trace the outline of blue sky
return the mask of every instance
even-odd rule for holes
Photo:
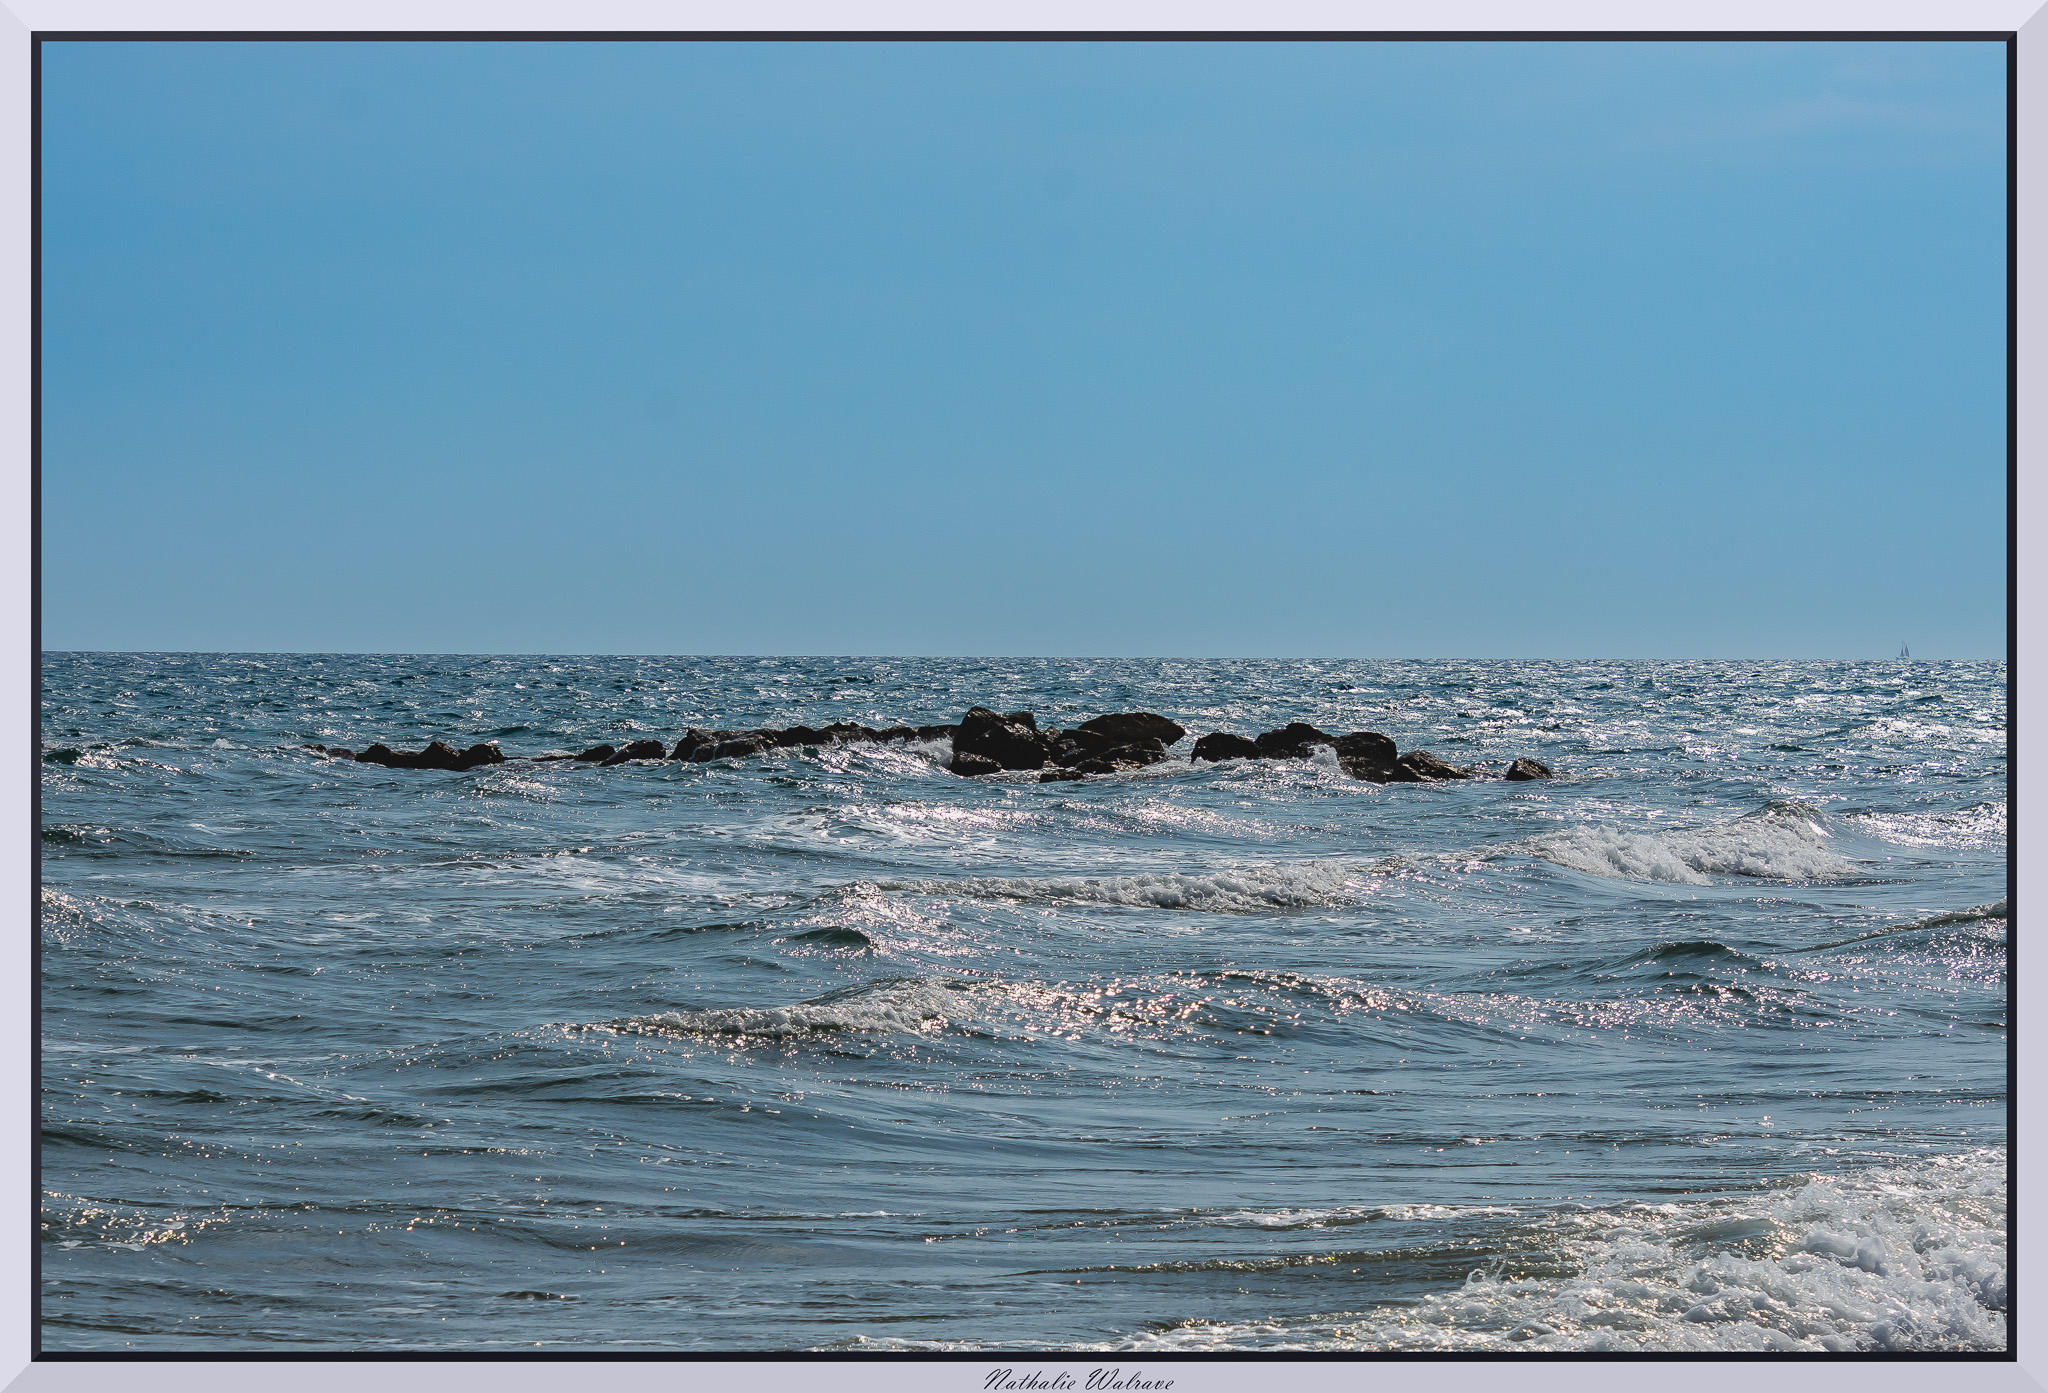
[[[1996,44],[1158,43],[46,43],[43,49],[43,633],[46,648],[509,652],[1704,657],[1997,656],[2004,652],[2004,46]]]

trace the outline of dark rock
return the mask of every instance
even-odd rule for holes
[[[329,758],[354,760],[355,756],[353,751],[340,747],[329,747],[325,752]]]
[[[916,737],[921,740],[936,740],[940,739],[951,740],[958,731],[958,725],[924,725],[916,728]]]
[[[1553,773],[1548,767],[1537,761],[1527,758],[1518,758],[1510,766],[1505,775],[1508,781],[1527,781],[1554,777]]]
[[[1097,732],[1077,728],[1073,730],[1045,732],[1049,756],[1057,765],[1070,766],[1083,759],[1098,755],[1116,747],[1119,742]]]
[[[765,746],[766,737],[761,732],[724,729],[706,731],[694,729],[686,732],[686,737],[694,737],[696,743],[686,757],[692,762],[703,762],[718,757],[714,752],[722,746],[740,740],[751,738],[762,738]]]
[[[1306,723],[1293,722],[1281,729],[1267,732],[1256,737],[1256,744],[1265,758],[1307,758],[1313,745],[1334,745],[1336,738]]]
[[[1165,742],[1156,738],[1145,738],[1127,742],[1106,753],[1102,758],[1132,767],[1142,767],[1161,762],[1169,758]]]
[[[668,758],[674,760],[690,760],[695,758],[696,751],[714,746],[722,740],[731,736],[733,732],[714,732],[690,727],[682,734]]]
[[[878,734],[871,729],[854,723],[837,722],[824,727],[822,733],[834,740],[847,743],[858,742],[873,742]]]
[[[1034,713],[1029,711],[1019,711],[1005,714],[1004,719],[1014,724],[1021,725],[1033,731],[1038,729]]]
[[[1403,768],[1398,761],[1395,741],[1377,732],[1364,731],[1347,734],[1333,742],[1341,768],[1354,777],[1379,783],[1416,781],[1414,771]]]
[[[505,763],[505,757],[495,744],[480,742],[458,753],[453,767],[458,770],[464,770],[488,764]],[[655,742],[658,757],[659,743]]]
[[[1081,724],[1077,729],[1106,737],[1112,745],[1122,745],[1149,739],[1168,746],[1174,744],[1186,734],[1185,728],[1166,718],[1150,712],[1127,712],[1100,716]]]
[[[1067,768],[1053,768],[1040,773],[1038,782],[1045,783],[1059,781],[1066,781],[1079,780],[1085,777],[1082,772],[1077,769]]]
[[[429,742],[425,749],[417,752],[396,751],[378,742],[353,758],[357,761],[377,764],[385,767],[406,769],[463,770],[482,764],[503,762],[503,756],[494,745],[480,744],[458,752],[441,740]]]
[[[1423,781],[1456,780],[1468,779],[1468,771],[1450,765],[1427,751],[1411,751],[1399,756],[1399,765],[1412,771]]]
[[[1070,767],[1077,772],[1085,774],[1117,772],[1147,766],[1167,759],[1166,747],[1159,740],[1142,740],[1112,748],[1102,754],[1083,759]]]
[[[1046,745],[1035,729],[1010,720],[978,705],[964,715],[953,738],[954,752],[973,754],[995,760],[1002,768],[1016,770],[1039,769],[1047,763]]]
[[[621,764],[630,760],[647,759],[657,760],[665,758],[666,748],[659,740],[635,741],[602,761],[605,766]]]
[[[437,740],[421,751],[394,750],[380,743],[375,743],[356,757],[358,762],[367,762],[390,768],[411,769],[445,767],[441,759],[444,754],[447,762],[452,763],[454,751]]]
[[[973,753],[955,752],[949,767],[956,774],[966,777],[984,776],[1000,772],[1005,767],[997,760]]]
[[[576,761],[600,763],[613,757],[617,753],[616,748],[609,744],[602,744],[590,748],[573,756]]]
[[[908,741],[920,738],[918,729],[903,725],[899,725],[877,731],[876,736],[877,741]]]
[[[767,738],[759,733],[741,734],[710,747],[708,754],[701,750],[693,753],[692,761],[701,762],[717,759],[751,757],[771,747]]]
[[[1256,759],[1264,757],[1258,743],[1249,737],[1218,731],[1204,736],[1196,741],[1191,754],[1191,761],[1220,761],[1230,759]]]
[[[792,748],[804,746],[821,746],[833,743],[832,737],[824,732],[800,724],[783,730],[769,732],[772,744],[781,748]]]
[[[452,770],[458,767],[461,755],[443,741],[434,740],[420,754],[418,767],[436,769]]]
[[[1396,743],[1385,735],[1368,731],[1360,731],[1345,735],[1332,742],[1340,759],[1355,759],[1384,764],[1393,764],[1397,757]]]

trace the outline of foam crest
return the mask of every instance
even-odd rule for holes
[[[1135,1337],[1121,1348],[1157,1352],[1255,1346],[1268,1348],[1471,1349],[1552,1351],[1803,1352],[2001,1350],[2008,1342],[2004,1151],[1987,1150],[1840,1175],[1815,1175],[1737,1198],[1555,1214],[1513,1236],[1547,1249],[1569,1276],[1503,1278],[1481,1268],[1456,1290],[1429,1294],[1418,1303],[1287,1327],[1197,1323]]]
[[[1548,833],[1508,847],[1587,874],[1685,884],[1704,884],[1717,875],[1780,880],[1830,879],[1854,874],[1855,863],[1826,846],[1830,838],[1811,809],[1795,804],[1775,804],[1759,812],[1702,828],[1631,832],[1609,827],[1579,826]]]
[[[962,999],[943,986],[920,979],[896,979],[839,989],[799,1003],[774,1007],[689,1009],[627,1018],[607,1023],[605,1027],[626,1033],[781,1038],[840,1032],[910,1033],[930,1029],[961,1009]]]
[[[1218,913],[1254,913],[1318,907],[1343,902],[1351,897],[1352,868],[1336,862],[1310,862],[1285,865],[1247,867],[1199,873],[1164,873],[1092,878],[1074,877],[970,878],[883,885],[885,889],[984,899],[1004,899],[1036,903],[1094,904]]]
[[[1912,1165],[1823,1177],[1733,1201],[1713,1201],[1559,1218],[1560,1255],[1581,1269],[1567,1279],[1502,1281],[1477,1273],[1459,1291],[1426,1298],[1413,1315],[1386,1323],[1385,1334],[1407,1325],[1405,1344],[1520,1345],[1533,1348],[1806,1351],[2002,1349],[2007,1339],[2005,1155],[1986,1150]]]

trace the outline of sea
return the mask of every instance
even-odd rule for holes
[[[43,1351],[343,1353],[1103,1352],[1119,1370],[1211,1351],[2001,1351],[2008,1336],[2008,670],[2002,662],[1311,661],[46,653],[41,666],[39,1332]],[[747,758],[596,766],[526,758],[716,727],[943,724],[978,704],[1064,728],[1106,712],[1154,711],[1188,728],[1163,764],[1070,782],[953,775],[947,740],[779,749]],[[1191,763],[1193,739],[1214,729],[1252,735],[1300,719],[1335,734],[1368,729],[1483,773],[1532,757],[1554,778],[1375,785],[1328,758]],[[329,759],[308,745],[416,747],[497,741],[507,761],[458,773]]]

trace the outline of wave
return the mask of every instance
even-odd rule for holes
[[[1703,828],[1632,832],[1609,827],[1579,826],[1548,833],[1502,848],[1540,857],[1555,864],[1592,875],[1686,884],[1705,884],[1718,875],[1780,880],[1834,879],[1856,874],[1857,864],[1826,846],[1831,836],[1820,824],[1818,811],[1802,804],[1775,802],[1755,812]]]
[[[1453,1290],[1428,1294],[1415,1304],[1329,1317],[1302,1326],[1193,1323],[1135,1336],[1117,1348],[1160,1354],[1231,1347],[1531,1351],[1818,1352],[2003,1350],[2008,1341],[2006,1154],[1985,1150],[1835,1175],[1811,1174],[1732,1198],[1566,1212],[1509,1227],[1488,1248],[1501,1255]],[[1525,1269],[1531,1246],[1545,1251],[1547,1275],[1509,1275]]]
[[[624,1018],[596,1027],[628,1033],[783,1038],[830,1033],[868,1031],[890,1033],[920,1032],[944,1024],[949,1014],[958,1014],[962,1000],[945,986],[916,977],[859,984],[786,1006],[690,1009]]]
[[[1994,902],[1953,911],[1944,911],[1902,924],[1877,930],[1843,939],[1789,951],[1796,952],[1815,952],[1873,940],[1969,924],[2005,920],[2010,917],[2008,899],[2002,898]]]
[[[1313,861],[1287,865],[1258,866],[1196,873],[1157,873],[1102,877],[973,877],[954,880],[881,883],[880,889],[934,895],[1044,903],[1094,904],[1223,913],[1255,913],[1326,906],[1350,900],[1353,868],[1338,862]]]

